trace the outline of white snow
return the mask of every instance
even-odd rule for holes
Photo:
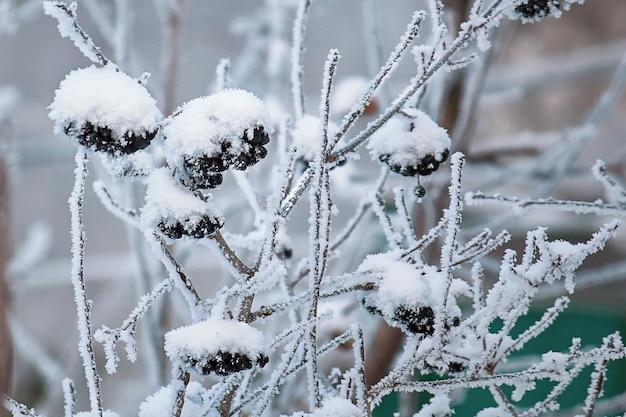
[[[400,114],[393,117],[373,135],[367,146],[370,150],[373,159],[377,159],[382,155],[390,155],[389,165],[413,165],[416,160],[421,160],[427,155],[432,155],[436,157],[450,148],[451,140],[446,130],[438,125],[424,112],[412,109],[406,112],[408,116]]]
[[[227,139],[234,147],[230,150],[235,154],[239,153],[243,145],[242,136],[246,133],[252,136],[253,128],[259,126],[264,128],[267,133],[271,133],[273,129],[270,115],[262,101],[252,93],[244,90],[236,89],[226,89],[211,95],[197,98],[190,101],[181,106],[169,119],[163,130],[163,134],[166,138],[164,147],[166,157],[171,164],[178,165],[184,155],[215,154],[221,152],[221,144]]]
[[[138,417],[169,417],[170,403],[172,395],[172,390],[170,385],[158,389],[159,390],[147,398],[140,404]],[[187,386],[185,396],[185,400],[181,415],[181,417],[193,417],[201,415],[203,410],[202,400],[202,396],[205,391],[201,384],[195,381],[191,381]]]
[[[369,255],[359,267],[359,272],[367,273],[379,278],[378,285],[378,290],[372,300],[385,317],[393,317],[396,308],[401,305],[408,306],[429,306],[436,311],[441,304],[442,287],[447,283],[447,274],[432,265],[415,265],[398,258],[398,251],[383,254]],[[452,316],[460,316],[461,310],[454,300],[458,295],[469,290],[468,284],[459,279],[453,279],[449,293],[448,306],[448,313]]]
[[[319,136],[322,129],[320,118],[307,114],[300,118],[296,123],[291,133],[292,134],[293,144],[296,148],[296,156],[302,158],[307,161],[312,161],[316,153],[320,151],[322,144],[322,138]],[[329,120],[328,131],[328,137],[331,138],[338,132],[338,126]]]
[[[109,67],[100,68],[93,66],[71,71],[60,84],[50,108],[49,116],[55,123],[55,134],[63,133],[63,126],[70,122],[75,122],[77,129],[87,123],[110,128],[114,134],[122,136],[129,132],[140,135],[156,130],[161,120],[162,116],[156,105],[156,102],[144,86],[126,74]]]
[[[210,318],[204,321],[172,330],[165,334],[165,352],[170,359],[175,360],[188,357],[202,359],[214,355],[220,351],[242,354],[253,358],[266,352],[266,342],[262,332],[245,323],[233,320],[227,320],[216,318]]]
[[[145,198],[146,202],[141,211],[142,220],[146,225],[150,226],[162,219],[190,220],[191,218],[204,216],[209,214],[214,215],[212,204],[203,200],[196,196],[175,180],[172,176],[168,168],[160,168],[152,172],[146,180],[147,189]]]

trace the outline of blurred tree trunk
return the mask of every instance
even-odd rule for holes
[[[9,392],[12,370],[12,345],[8,323],[8,311],[10,298],[6,270],[10,253],[9,201],[8,167],[3,155],[0,155],[0,403],[3,402],[3,396]],[[5,415],[3,407],[0,406],[0,416]]]

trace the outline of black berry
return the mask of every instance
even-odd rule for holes
[[[103,152],[111,155],[130,154],[147,147],[156,135],[157,131],[146,132],[143,136],[128,131],[125,135],[120,136],[116,134],[109,128],[105,126],[97,126],[91,123],[87,122],[78,128],[75,122],[68,122],[64,127],[64,132],[69,136],[74,138],[81,145],[93,151]]]
[[[560,8],[559,0],[529,0],[515,7],[515,11],[525,18],[530,19],[540,19],[545,17],[549,15],[554,9],[559,10]]]
[[[432,335],[434,331],[435,318],[433,309],[428,306],[423,306],[415,307],[411,306],[399,305],[394,312],[394,319],[403,324],[406,329],[411,333],[418,334]]]

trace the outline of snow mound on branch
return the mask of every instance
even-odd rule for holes
[[[376,290],[368,292],[363,301],[366,308],[371,312],[382,315],[389,324],[406,330],[413,333],[432,335],[434,331],[435,315],[440,310],[448,279],[445,272],[432,265],[412,264],[401,259],[396,251],[382,254],[369,255],[358,268],[358,272],[370,275],[377,278],[377,286]],[[452,279],[448,293],[447,309],[446,313],[448,318],[457,318],[461,316],[461,310],[455,299],[460,295],[468,291],[470,287],[461,279]]]
[[[209,318],[207,320],[166,332],[164,345],[166,354],[172,361],[177,363],[185,369],[194,370],[200,374],[205,375],[213,371],[221,375],[228,374],[251,368],[256,362],[262,366],[267,363],[266,340],[260,331],[245,323],[232,320]]]
[[[165,155],[169,161],[179,161],[186,155],[205,155],[218,154],[222,152],[222,145],[223,141],[229,141],[232,147],[229,151],[234,155],[243,151],[244,136],[248,139],[252,139],[254,127],[263,127],[269,134],[273,130],[270,115],[264,104],[257,96],[250,92],[238,89],[226,89],[214,94],[194,99],[181,106],[172,116],[163,130],[165,138]]]
[[[393,171],[400,172],[422,164],[430,159],[438,163],[446,159],[451,145],[451,140],[446,130],[438,125],[425,113],[418,110],[411,109],[403,111],[406,114],[399,114],[393,117],[373,135],[367,146],[369,149],[373,159],[378,159],[387,163],[392,168],[399,167]],[[410,175],[414,175],[411,170]]]
[[[144,207],[141,209],[142,213],[141,218],[143,223],[148,227],[175,228],[179,227],[184,229],[183,234],[191,234],[200,226],[206,226],[209,220],[216,227],[221,227],[224,222],[223,218],[215,211],[212,204],[198,197],[188,190],[174,179],[167,168],[160,168],[152,172],[146,180],[147,187]]]
[[[322,129],[322,124],[319,117],[311,115],[305,115],[297,121],[292,131],[293,145],[297,148],[296,156],[306,161],[311,161],[315,158],[315,154],[321,151],[322,143],[322,139],[321,135]],[[332,138],[339,130],[338,126],[334,122],[329,122],[328,129],[328,138]]]
[[[113,133],[120,137],[130,133],[137,135],[144,135],[157,129],[162,117],[161,113],[156,106],[156,102],[144,86],[126,74],[109,67],[102,68],[92,66],[71,71],[60,84],[50,108],[49,116],[55,123],[55,133],[59,134],[63,132],[68,123],[74,123],[76,128],[80,128],[88,123],[96,126],[109,128]]]
[[[172,399],[172,390],[170,384],[160,389],[152,395],[148,397],[140,404],[138,417],[168,417]],[[201,384],[195,381],[191,381],[188,385],[186,389],[184,405],[182,410],[181,417],[193,417],[202,415],[203,409],[203,403],[202,396],[205,391]]]

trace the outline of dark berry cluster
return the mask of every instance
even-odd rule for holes
[[[232,140],[225,139],[221,141],[219,152],[201,153],[183,156],[183,165],[186,179],[190,181],[195,188],[202,189],[215,188],[221,184],[223,180],[222,172],[230,168],[238,170],[244,170],[266,157],[268,152],[265,146],[269,143],[269,136],[265,131],[263,127],[258,126],[252,129],[252,133],[244,132],[243,138],[236,138],[244,146],[239,146],[239,152],[234,152],[235,147]]]
[[[64,133],[77,143],[92,151],[96,151],[109,156],[120,157],[132,154],[148,146],[159,130],[162,116],[153,98],[142,83],[115,68],[91,66],[70,72],[61,83],[50,106],[49,116],[55,123],[55,133]]]
[[[515,11],[519,14],[524,18],[529,19],[540,19],[550,15],[553,10],[560,10],[560,5],[559,0],[527,0],[527,1],[515,7]]]
[[[395,309],[393,318],[404,326],[408,332],[415,334],[422,334],[430,336],[434,333],[435,315],[433,309],[429,306],[412,306],[400,305]]]
[[[257,364],[261,367],[265,366],[269,360],[267,356],[260,354],[255,357],[250,357],[242,353],[225,351],[220,351],[209,357],[202,360],[196,358],[189,358],[188,363],[198,374],[206,376],[213,372],[218,375],[225,376],[250,369]]]
[[[164,218],[158,221],[157,225],[163,234],[172,239],[179,239],[185,236],[201,239],[209,236],[222,227],[224,222],[222,217],[211,215],[207,215],[203,216],[196,216],[192,219],[190,218],[184,219]]]
[[[379,156],[379,160],[387,164],[392,171],[405,176],[415,176],[419,175],[424,176],[430,175],[438,169],[440,164],[449,158],[449,150],[445,149],[444,151],[438,154],[426,154],[419,158],[414,159],[410,161],[394,161],[391,154],[382,154]]]
[[[169,165],[184,184],[193,189],[206,189],[215,188],[221,184],[223,179],[223,172],[229,169],[244,170],[256,164],[268,154],[266,147],[270,140],[269,134],[272,129],[269,115],[262,101],[253,94],[244,90],[230,89],[205,97],[197,98],[186,103],[174,114],[170,117],[162,130],[165,156]]]
[[[70,137],[74,138],[79,144],[93,151],[97,151],[112,155],[130,154],[142,149],[146,148],[157,134],[157,129],[140,135],[132,132],[127,132],[123,135],[116,134],[108,126],[100,126],[87,122],[78,127],[76,123],[72,121],[65,124],[63,128],[64,132]]]

